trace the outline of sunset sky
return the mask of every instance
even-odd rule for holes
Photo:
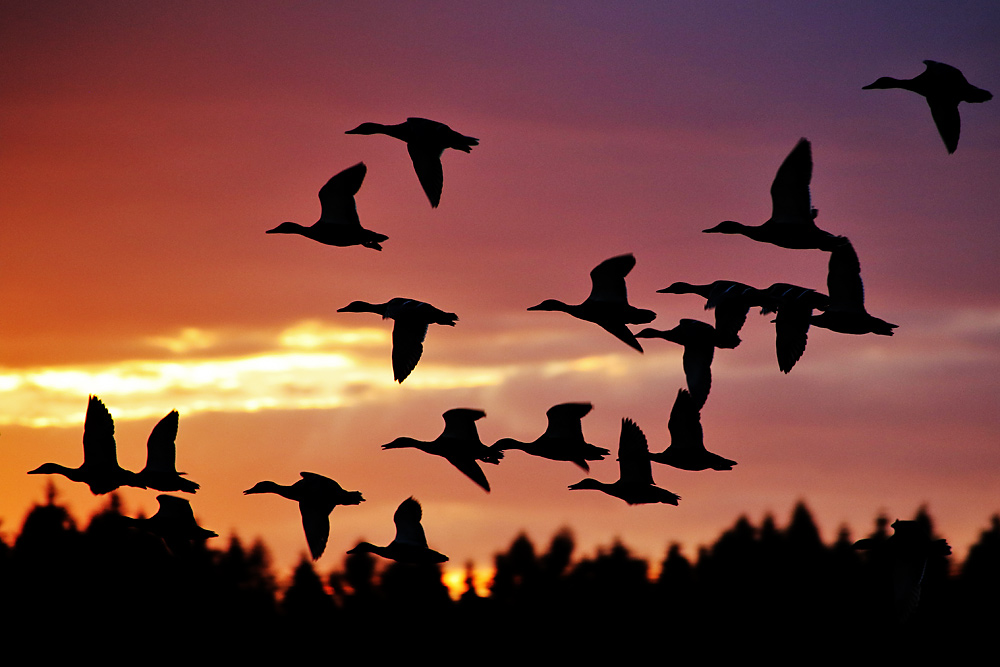
[[[428,542],[459,572],[469,560],[484,568],[522,530],[543,546],[561,526],[573,529],[581,556],[617,538],[657,562],[674,541],[692,555],[745,513],[755,522],[771,511],[783,526],[796,500],[805,499],[828,542],[846,522],[860,538],[878,512],[909,519],[924,504],[961,557],[1000,506],[1000,101],[961,105],[962,135],[956,154],[948,155],[923,98],[909,91],[861,89],[880,76],[914,77],[928,58],[958,66],[973,84],[1000,95],[1000,7],[994,2],[566,2],[0,2],[0,14],[0,533],[9,540],[49,482],[80,519],[108,502],[65,478],[25,475],[46,460],[77,467],[88,394],[98,394],[115,418],[119,461],[133,471],[143,467],[148,431],[171,409],[179,410],[178,466],[203,487],[190,499],[200,523],[224,536],[265,539],[279,568],[288,569],[307,548],[294,502],[241,493],[263,478],[290,485],[301,471],[316,471],[364,493],[367,503],[333,511],[328,549],[317,565],[328,572],[360,538],[382,545],[393,539],[392,511],[409,495],[421,500]],[[739,237],[700,233],[726,218],[758,225],[770,215],[769,187],[777,168],[801,136],[813,142],[812,196],[821,228],[850,237],[860,257],[868,311],[899,326],[894,336],[849,336],[813,328],[805,354],[788,376],[776,367],[772,319],[751,312],[738,349],[717,351],[703,422],[707,448],[740,463],[732,472],[688,472],[656,465],[654,479],[683,498],[678,506],[636,506],[594,491],[567,491],[585,475],[577,467],[510,451],[499,466],[483,465],[494,491],[488,495],[442,459],[414,450],[380,450],[398,435],[430,440],[442,432],[442,412],[458,406],[486,410],[478,425],[483,442],[540,436],[548,407],[568,400],[595,404],[583,423],[587,440],[614,453],[591,467],[591,477],[613,482],[621,418],[634,418],[656,452],[670,444],[666,418],[683,378],[680,346],[649,339],[641,356],[595,325],[558,313],[525,311],[548,297],[579,304],[590,292],[588,271],[613,254],[633,253],[638,263],[628,278],[630,301],[659,314],[652,326],[668,330],[682,317],[712,320],[699,297],[655,293],[675,281],[737,280],[761,287],[784,281],[826,291],[827,253],[781,249]],[[330,176],[363,160],[369,169],[356,201],[363,226],[389,236],[382,252],[263,233],[284,220],[312,224],[319,216],[318,190]],[[441,207],[429,207],[401,141],[343,133],[363,122],[399,123],[409,116],[433,118],[481,141],[469,154],[446,151]],[[389,323],[373,315],[335,312],[354,299],[381,303],[397,295],[419,299],[460,316],[456,328],[431,326],[420,365],[401,386],[392,381]],[[154,512],[156,491],[122,490],[126,513]]]

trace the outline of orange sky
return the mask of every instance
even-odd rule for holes
[[[425,3],[402,11],[396,3],[269,3],[0,3],[0,215],[3,221],[0,272],[0,531],[10,537],[48,479],[23,474],[46,460],[78,466],[87,394],[99,394],[116,419],[119,460],[131,470],[143,466],[148,430],[170,409],[181,411],[178,463],[203,489],[190,499],[202,524],[220,533],[264,538],[284,568],[306,550],[295,505],[276,497],[240,494],[262,478],[291,484],[302,469],[321,473],[365,494],[366,504],[334,511],[329,548],[318,566],[332,569],[357,539],[392,540],[392,511],[409,494],[422,501],[429,542],[460,568],[468,559],[484,565],[522,529],[543,545],[559,527],[571,526],[584,553],[618,537],[645,556],[660,559],[669,543],[707,544],[744,512],[756,521],[770,511],[783,523],[796,500],[805,498],[829,541],[842,522],[864,533],[877,512],[908,518],[924,503],[960,555],[999,509],[1000,295],[996,257],[1000,242],[1000,103],[963,105],[961,145],[948,156],[922,99],[905,91],[861,91],[878,76],[914,77],[928,58],[956,65],[978,86],[997,92],[1000,11],[985,3],[957,11],[932,2],[810,8],[788,2],[614,8],[602,3],[547,4]],[[813,198],[822,228],[851,237],[860,257],[869,311],[900,326],[894,337],[852,337],[814,329],[804,358],[787,377],[777,370],[772,324],[751,313],[740,348],[716,353],[712,392],[701,416],[709,449],[740,462],[734,471],[693,473],[657,466],[655,480],[683,497],[680,506],[635,507],[595,492],[565,490],[583,476],[575,467],[510,452],[500,466],[484,466],[494,491],[489,496],[442,460],[413,450],[382,452],[379,446],[401,435],[433,440],[449,407],[483,408],[482,439],[533,439],[544,430],[546,408],[564,401],[591,401],[596,408],[583,422],[588,441],[615,450],[622,417],[634,418],[657,452],[668,444],[667,415],[682,380],[679,347],[653,340],[639,355],[596,327],[561,314],[524,311],[547,297],[578,303],[589,293],[588,271],[606,257],[632,251],[638,262],[628,281],[632,303],[658,312],[655,328],[668,329],[684,316],[708,320],[699,298],[654,293],[675,281],[738,280],[761,287],[783,281],[825,289],[827,255],[699,232],[723,219],[760,223],[769,215],[768,188],[779,163],[803,135],[814,144]],[[285,219],[311,224],[318,216],[317,190],[331,175],[361,160],[369,169],[356,203],[364,226],[390,236],[382,253],[263,233]],[[398,123],[408,116],[432,117],[481,140],[471,154],[445,153],[442,206],[428,207],[401,142],[343,133],[364,121]],[[335,312],[352,300],[383,301],[398,295],[421,299],[460,316],[458,327],[431,327],[421,364],[402,386],[392,383],[387,328],[377,317]],[[59,494],[81,518],[107,500],[58,477]],[[155,510],[155,491],[124,490],[126,511]],[[593,477],[609,482],[618,475],[614,457],[592,466]]]

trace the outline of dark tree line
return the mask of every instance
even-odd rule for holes
[[[362,553],[346,556],[342,569],[321,577],[308,559],[299,562],[287,587],[278,586],[263,543],[246,547],[236,536],[218,550],[199,542],[171,553],[159,538],[128,525],[116,496],[81,529],[51,491],[47,503],[31,508],[11,545],[0,540],[0,603],[11,621],[5,626],[11,637],[47,647],[81,646],[83,651],[140,651],[189,658],[192,644],[219,655],[254,655],[291,651],[350,653],[432,650],[442,641],[451,650],[488,648],[496,656],[544,649],[594,656],[593,651],[628,652],[665,647],[671,656],[809,651],[815,656],[838,651],[903,651],[919,656],[985,643],[998,628],[1000,591],[1000,516],[994,516],[960,567],[939,553],[926,559],[916,610],[901,621],[890,603],[894,573],[886,549],[856,550],[845,528],[831,545],[824,544],[808,509],[800,503],[783,529],[769,516],[756,527],[744,516],[690,561],[676,543],[670,546],[655,578],[648,563],[617,541],[592,557],[574,558],[575,543],[569,530],[560,531],[542,552],[523,534],[497,557],[489,596],[480,597],[471,586],[454,602],[441,580],[441,567],[395,564]],[[887,518],[879,516],[868,543],[885,544],[893,534]],[[915,518],[929,538],[935,537],[931,517],[922,509]]]

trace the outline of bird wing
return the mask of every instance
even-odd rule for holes
[[[690,452],[697,450],[705,451],[703,439],[703,431],[700,421],[700,413],[689,392],[684,389],[680,389],[671,410],[668,422],[668,428],[671,438],[670,447]]]
[[[475,421],[486,416],[485,412],[477,409],[461,408],[455,408],[442,413],[445,421],[445,427],[441,437],[481,442]]]
[[[307,482],[311,486],[322,489],[327,493],[331,494],[344,492],[344,490],[338,482],[320,474],[309,472],[300,472],[301,478]]]
[[[623,303],[627,303],[627,292],[625,278],[635,265],[636,261],[632,254],[626,254],[607,259],[601,263],[590,272],[592,283],[592,290],[587,301],[607,301]]]
[[[779,368],[783,373],[788,373],[803,354],[807,343],[807,338],[812,312],[812,307],[799,304],[788,304],[779,306],[775,320],[776,344],[776,351]]]
[[[85,421],[83,440],[84,454],[84,464],[90,466],[96,466],[106,469],[118,467],[114,434],[114,422],[107,408],[97,396],[90,396]]]
[[[865,312],[863,283],[860,274],[861,269],[859,259],[851,243],[845,239],[843,243],[839,244],[830,254],[827,282],[831,310],[844,311]]]
[[[421,358],[423,350],[423,345],[429,325],[424,321],[409,319],[396,319],[394,324],[392,338],[392,366],[395,380],[400,383],[411,373]]]
[[[620,480],[629,484],[646,484],[653,485],[653,481],[647,440],[640,428],[631,420],[626,418],[622,420],[618,459],[620,467]]]
[[[440,157],[443,151],[441,148],[433,147],[416,142],[407,142],[407,148],[417,177],[432,207],[438,207],[443,187],[443,170]]]
[[[546,412],[547,418],[547,427],[542,437],[554,438],[577,439],[583,441],[582,420],[592,409],[592,403],[564,403],[552,407]]]
[[[486,477],[476,459],[456,456],[457,457],[445,456],[446,459],[459,470],[487,492],[490,492],[490,486]]]
[[[393,518],[396,528],[396,534],[394,542],[397,542],[427,548],[427,541],[421,524],[422,510],[418,501],[411,497],[401,503],[394,514]]]
[[[330,527],[329,520],[329,514],[311,503],[305,502],[298,502],[304,531],[313,561],[318,559],[324,551],[328,540]]]
[[[361,186],[366,174],[366,165],[362,162],[346,169],[333,176],[319,191],[319,197],[321,205],[321,222],[332,224],[352,224],[360,225],[354,198]]]
[[[772,219],[812,220],[809,186],[812,174],[811,146],[808,140],[802,138],[782,163],[778,170],[770,189],[772,201]]]
[[[711,365],[714,355],[714,343],[684,344],[682,363],[689,389],[699,406],[704,404],[711,389]]]
[[[957,101],[945,98],[944,99],[932,96],[927,98],[934,122],[945,144],[949,154],[954,153],[959,141],[961,122]]]
[[[145,471],[158,471],[176,473],[175,461],[176,451],[176,446],[175,442],[178,430],[179,416],[176,410],[169,413],[157,423],[151,432],[147,442],[147,457]]]

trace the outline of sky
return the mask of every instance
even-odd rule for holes
[[[560,527],[572,528],[581,556],[619,539],[654,562],[676,541],[692,556],[742,515],[786,521],[796,501],[806,500],[827,542],[846,524],[860,538],[878,513],[907,519],[925,505],[960,557],[1000,507],[1000,225],[1000,103],[963,104],[960,147],[949,156],[922,97],[904,90],[861,90],[879,76],[914,77],[928,58],[957,66],[981,89],[1000,90],[1000,10],[993,2],[571,2],[99,2],[0,2],[0,534],[9,539],[52,478],[61,500],[81,519],[109,501],[68,480],[24,474],[47,460],[77,467],[88,394],[99,395],[115,419],[119,461],[129,470],[143,467],[148,431],[172,408],[180,412],[177,465],[203,488],[190,499],[199,522],[225,538],[263,539],[286,572],[307,549],[295,504],[275,496],[241,494],[263,478],[290,485],[302,470],[324,474],[365,495],[365,504],[335,509],[321,570],[334,569],[357,540],[386,544],[393,538],[392,512],[404,498],[420,500],[430,547],[449,555],[452,574],[471,562],[485,571],[521,530],[543,547]],[[445,461],[414,450],[380,450],[400,435],[432,441],[450,407],[482,408],[479,432],[486,445],[506,436],[531,441],[543,432],[547,408],[571,400],[595,405],[582,424],[588,441],[616,452],[621,419],[635,419],[656,452],[670,444],[666,418],[683,378],[679,346],[650,339],[642,356],[596,326],[561,313],[525,311],[548,297],[579,304],[590,291],[589,270],[611,256],[633,252],[638,264],[628,277],[629,301],[659,314],[652,327],[668,330],[682,318],[711,319],[699,297],[655,293],[675,281],[736,280],[760,287],[785,281],[825,291],[827,254],[769,246],[738,236],[701,234],[720,220],[765,221],[774,171],[802,136],[813,142],[812,198],[822,228],[850,237],[860,258],[868,311],[899,326],[893,337],[851,336],[813,328],[803,357],[788,376],[778,371],[771,320],[751,312],[736,350],[718,350],[702,420],[707,448],[739,462],[733,471],[688,472],[656,465],[654,480],[683,498],[678,506],[634,506],[597,492],[566,490],[585,475],[577,467],[510,451],[499,466],[484,465],[493,490],[488,495]],[[316,192],[331,175],[363,160],[369,169],[356,201],[363,226],[389,236],[382,250],[327,247],[304,238],[263,233],[286,219],[311,224],[320,215]],[[469,154],[446,151],[441,207],[429,207],[402,143],[390,137],[343,134],[363,122],[398,123],[410,116],[432,118],[481,141]],[[459,316],[456,328],[431,326],[419,366],[401,386],[392,381],[390,325],[374,315],[335,312],[353,300],[380,302],[398,296],[420,299]],[[123,489],[125,513],[155,512],[155,490]],[[618,473],[614,455],[591,466],[592,477],[613,482]]]

